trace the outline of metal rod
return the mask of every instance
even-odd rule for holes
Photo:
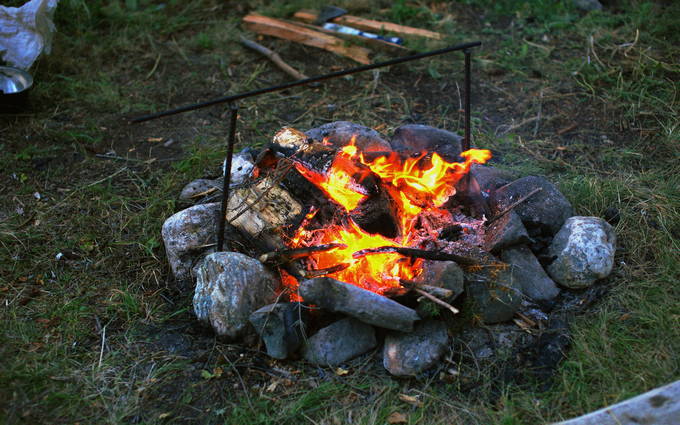
[[[448,53],[453,51],[470,49],[481,45],[480,41],[461,44],[445,48],[390,60],[374,64],[366,65],[317,76],[282,84],[233,95],[225,96],[218,98],[161,112],[146,115],[132,119],[131,123],[137,123],[206,107],[222,103],[231,102],[246,98],[283,90],[294,87],[325,80],[383,67]]]
[[[226,222],[226,217],[228,201],[230,186],[231,168],[234,149],[236,129],[237,122],[238,108],[236,104],[232,103],[230,106],[231,111],[230,120],[230,126],[227,149],[227,154],[224,165],[223,176],[223,185],[221,206],[220,213],[220,217],[218,222],[217,249],[218,252],[223,251],[224,243],[224,233]]]
[[[465,83],[464,81],[465,89],[465,132],[462,150],[465,151],[469,150],[471,146],[471,72],[471,53],[469,49],[464,49],[465,61]]]

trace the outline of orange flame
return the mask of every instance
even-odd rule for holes
[[[356,148],[354,136],[350,143],[337,154],[328,172],[323,174],[311,170],[296,162],[296,168],[301,174],[349,212],[355,209],[367,196],[358,181],[370,171],[377,175],[389,194],[399,206],[401,233],[396,239],[390,239],[378,234],[370,234],[364,231],[349,217],[346,227],[335,224],[321,229],[309,230],[303,225],[289,243],[293,246],[299,246],[334,243],[342,243],[348,247],[314,254],[311,259],[317,269],[327,268],[342,263],[347,263],[351,266],[328,276],[377,292],[399,285],[399,279],[413,279],[421,272],[422,260],[407,259],[395,253],[376,254],[354,259],[351,255],[359,250],[384,246],[408,246],[411,241],[413,226],[419,213],[428,210],[436,210],[455,194],[455,185],[469,170],[472,163],[483,163],[491,158],[491,151],[472,149],[460,154],[466,161],[459,163],[446,161],[435,152],[430,156],[424,152],[417,157],[403,158],[395,152],[370,161]]]

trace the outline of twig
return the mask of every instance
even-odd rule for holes
[[[435,303],[440,305],[448,309],[454,314],[458,314],[459,310],[451,305],[445,302],[425,291],[421,289],[417,288],[413,288],[412,290],[414,291]]]
[[[157,58],[150,72],[146,75],[145,79],[149,79],[155,72],[159,64],[161,58],[161,54],[159,53]]]
[[[266,57],[282,70],[289,75],[298,80],[303,79],[309,78],[295,69],[283,61],[279,55],[275,52],[251,40],[241,37],[242,44],[251,49],[265,56]]]
[[[106,325],[102,328],[102,332],[101,345],[100,354],[98,364],[98,369],[101,368],[103,356],[104,349],[106,342]]]
[[[541,191],[543,189],[540,187],[533,190],[529,193],[519,199],[503,210],[490,220],[486,224],[487,226],[499,219],[512,210],[517,206],[535,194]]]
[[[355,259],[363,257],[367,255],[391,253],[396,253],[408,257],[419,258],[436,261],[453,261],[459,264],[466,265],[473,265],[478,264],[478,261],[472,258],[455,254],[438,251],[432,251],[410,248],[391,246],[385,246],[381,247],[365,249],[357,251],[352,255]]]
[[[404,287],[408,289],[413,289],[415,288],[423,290],[435,296],[447,299],[453,297],[454,293],[453,291],[448,289],[425,284],[411,280],[404,279],[400,279],[400,284]]]
[[[536,118],[536,123],[534,128],[533,137],[535,138],[537,135],[541,118],[542,108],[542,101],[544,92],[541,89],[539,99],[538,112]]]

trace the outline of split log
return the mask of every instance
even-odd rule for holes
[[[306,302],[312,303],[330,312],[339,312],[349,315],[366,323],[385,328],[405,332],[412,332],[414,322],[420,319],[415,311],[383,296],[351,284],[325,277],[306,280],[300,283],[299,292]]]
[[[366,31],[381,32],[388,32],[406,36],[416,36],[440,40],[444,38],[443,34],[427,30],[396,24],[389,22],[372,20],[350,15],[343,15],[332,20],[335,23],[348,26]],[[318,15],[317,12],[309,10],[300,10],[294,14],[294,18],[310,23],[316,21]]]
[[[303,27],[292,23],[255,14],[248,14],[243,20],[247,29],[260,34],[268,35],[311,46],[323,49],[336,54],[347,57],[362,64],[370,64],[371,60],[369,58],[370,50],[359,46],[346,46],[345,41],[339,38]]]
[[[241,231],[255,239],[261,239],[269,249],[283,249],[285,245],[281,237],[281,229],[302,213],[302,206],[284,189],[278,183],[277,179],[268,176],[250,186],[234,190],[230,195],[227,208],[227,219],[230,223]]]
[[[419,249],[393,246],[385,246],[381,247],[364,249],[353,253],[353,258],[357,259],[368,255],[390,253],[396,253],[405,256],[415,258],[419,258],[436,261],[452,261],[462,265],[475,265],[479,263],[474,257],[470,257],[463,255],[448,253],[441,251],[431,251]]]

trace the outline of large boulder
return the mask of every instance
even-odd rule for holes
[[[202,265],[198,268],[197,281],[193,302],[195,314],[199,320],[211,326],[217,335],[229,339],[236,338],[242,336],[247,332],[251,313],[275,300],[278,287],[278,279],[258,261],[243,254],[232,252],[217,252],[207,256]]]
[[[373,327],[355,319],[351,318],[345,318],[334,323],[320,330],[314,335],[308,339],[303,351],[303,355],[306,360],[315,364],[333,366],[344,362],[362,354],[374,348],[377,344]]]
[[[321,141],[325,139],[327,142],[339,147],[344,146],[350,143],[352,137],[356,137],[356,145],[362,152],[376,152],[391,151],[391,146],[386,140],[382,138],[381,134],[374,130],[365,126],[346,121],[338,121],[325,124],[319,127],[311,129],[305,132],[308,137],[315,140]]]
[[[383,365],[393,376],[413,376],[430,368],[435,365],[446,351],[449,339],[445,322],[431,320],[417,324],[412,333],[392,332],[386,334],[383,353]]]
[[[545,234],[553,235],[558,232],[566,220],[573,215],[573,209],[570,203],[564,196],[553,184],[543,177],[539,176],[527,176],[512,182],[497,189],[490,199],[490,206],[495,213],[501,212],[523,197],[535,190],[541,189],[512,209],[519,215],[530,236]]]
[[[597,280],[608,276],[613,267],[616,243],[616,236],[611,225],[599,217],[590,217],[576,216],[568,219],[553,240],[549,248],[549,255],[556,259],[547,267],[548,274],[561,285],[571,288],[584,288],[589,286]]]

